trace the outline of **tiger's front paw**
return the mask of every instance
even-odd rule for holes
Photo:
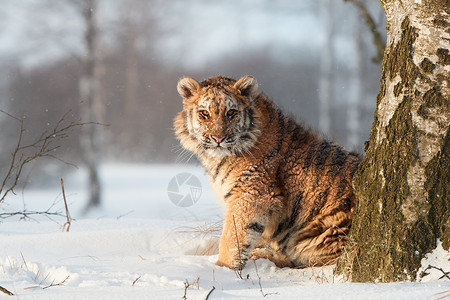
[[[219,258],[217,262],[216,261],[216,265],[229,268],[233,270],[242,270],[245,266],[247,259],[245,259],[237,257],[233,257],[230,255],[220,255],[220,252],[219,254]]]

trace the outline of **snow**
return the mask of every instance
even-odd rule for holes
[[[431,252],[425,255],[421,262],[422,267],[419,269],[417,279],[423,282],[428,282],[441,277],[445,277],[441,271],[436,268],[440,268],[448,272],[450,269],[450,252],[444,249],[441,242],[438,238],[437,243],[437,247]],[[419,277],[424,272],[429,273],[429,275],[422,278]],[[449,274],[446,276],[450,276]]]
[[[85,173],[81,170],[64,178],[70,212],[74,218],[69,232],[60,231],[65,219],[55,217],[50,220],[41,216],[35,216],[33,220],[25,221],[6,219],[0,225],[0,285],[23,299],[181,299],[185,293],[187,299],[204,299],[214,286],[208,299],[261,299],[265,293],[266,298],[285,299],[437,299],[450,296],[450,282],[447,278],[439,279],[443,274],[437,270],[428,270],[429,275],[422,278],[420,282],[405,282],[385,284],[345,283],[342,278],[333,276],[333,266],[301,269],[277,268],[268,260],[250,261],[242,273],[243,279],[238,278],[234,271],[214,265],[218,254],[198,255],[204,250],[217,243],[219,233],[217,225],[223,215],[201,167],[158,165],[154,166],[108,165],[101,168],[102,181],[104,185],[103,206],[86,216],[82,215],[86,193],[84,186]],[[23,209],[23,200],[27,210],[44,210],[53,205],[55,211],[63,208],[57,181],[53,188],[44,190],[28,190],[8,199],[0,208],[2,212]],[[169,199],[167,192],[169,182],[176,174],[190,172],[200,179],[202,190],[200,198],[193,206],[186,208],[176,206]],[[449,252],[442,249],[440,241],[435,251],[427,255],[422,264],[424,269],[429,265],[438,266],[449,272]],[[7,298],[6,294],[0,293],[0,298]],[[191,285],[185,290],[186,281]]]

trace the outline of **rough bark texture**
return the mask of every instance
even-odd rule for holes
[[[339,264],[340,270],[347,271],[353,281],[382,281],[415,280],[417,271],[424,255],[434,249],[439,238],[443,241],[444,248],[449,249],[450,225],[449,215],[450,161],[449,129],[450,119],[450,55],[450,26],[449,22],[450,2],[435,0],[396,0],[383,2],[387,18],[388,39],[384,57],[380,92],[377,98],[377,106],[369,140],[366,146],[366,155],[354,178],[355,191],[359,202],[355,213],[346,254]]]

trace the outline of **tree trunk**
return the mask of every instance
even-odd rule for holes
[[[96,5],[96,0],[83,0],[82,12],[86,28],[85,31],[85,39],[86,53],[83,64],[83,73],[80,79],[80,96],[82,100],[81,115],[82,119],[86,122],[99,122],[99,105],[97,89],[96,66],[97,62],[96,55],[97,32],[95,16]],[[98,166],[99,140],[97,130],[97,126],[92,125],[88,126],[84,126],[81,133],[80,142],[83,152],[84,161],[89,173],[89,190],[90,192],[88,205],[86,209],[100,205],[100,185],[98,171]]]
[[[449,249],[450,243],[449,195],[450,183],[450,144],[449,135],[450,113],[450,25],[448,15],[450,11],[450,2],[438,0],[382,0],[387,18],[388,39],[384,55],[380,92],[377,98],[377,106],[365,156],[354,178],[354,186],[358,201],[346,253],[338,264],[338,269],[348,272],[353,281],[375,281],[384,282],[404,280],[415,280],[423,256],[436,247],[437,239],[441,239],[445,249]]]
[[[138,93],[140,80],[139,75],[139,51],[138,44],[140,36],[137,17],[140,12],[142,4],[135,1],[137,0],[126,1],[126,6],[124,9],[124,18],[123,23],[125,34],[124,40],[126,41],[125,46],[125,70],[124,68],[125,82],[124,115],[127,118],[129,127],[134,129],[128,131],[122,135],[123,141],[126,144],[135,144],[142,139],[137,129],[141,127],[140,111],[142,110]]]

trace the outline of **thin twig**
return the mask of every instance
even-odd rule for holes
[[[128,212],[118,216],[116,219],[116,220],[120,220],[119,219],[128,215],[134,212],[134,210],[131,210]]]
[[[62,231],[69,232],[69,231],[71,224],[72,219],[69,212],[68,205],[66,199],[66,197],[65,192],[63,179],[61,177],[61,185],[63,198],[65,206],[67,222],[63,225]]]
[[[76,122],[69,122],[67,125],[63,126],[70,111],[63,115],[50,132],[43,132],[35,141],[25,145],[23,145],[23,134],[25,131],[23,120],[8,113],[0,109],[0,112],[17,121],[20,125],[17,142],[11,154],[11,160],[5,176],[2,181],[0,187],[0,202],[4,201],[4,200],[9,193],[14,193],[14,190],[18,183],[23,170],[26,165],[35,160],[42,157],[46,157],[55,158],[52,152],[60,147],[60,146],[54,144],[68,137],[68,132],[74,128],[89,124],[101,125],[99,123],[91,122],[86,123]],[[26,154],[28,150],[32,150],[32,154]]]
[[[184,283],[184,294],[182,298],[182,299],[187,300],[186,293],[187,295],[187,289],[188,289],[190,285],[188,281],[187,282],[187,278],[186,281]]]
[[[215,286],[212,286],[211,290],[209,291],[205,298],[205,300],[208,300],[210,295],[211,295],[211,293],[215,290]]]
[[[444,299],[450,297],[450,290],[448,290],[446,291],[440,292],[433,295],[433,296],[442,295],[444,295],[436,299],[437,300]]]
[[[25,210],[18,212],[0,213],[0,219],[6,219],[15,216],[22,215],[21,219],[31,219],[31,216],[37,215],[50,216],[55,216],[64,217],[63,213],[57,212],[52,212],[48,210],[46,211],[30,211]]]
[[[220,282],[215,279],[215,273],[214,269],[212,269],[212,273],[213,277],[212,281],[210,282],[210,286],[212,282],[213,282],[217,283],[220,287],[221,290],[223,290],[223,286]]]
[[[43,287],[43,289],[52,288],[50,287],[60,286],[64,285],[67,280],[69,279],[70,275],[68,275],[64,280],[59,283],[55,283],[57,284],[51,283],[50,285]]]
[[[132,283],[132,287],[134,287],[135,283],[143,276],[138,276]]]
[[[23,124],[23,120],[20,119],[0,109],[0,113],[1,112],[14,119],[18,121],[20,125],[19,137],[13,152],[9,168],[3,181],[1,186],[0,187],[0,202],[2,202],[6,196],[11,190],[12,192],[14,188],[17,184],[17,180],[13,183],[12,187],[9,188],[3,193],[4,188],[6,188],[7,181],[11,178],[13,174],[12,174],[14,169],[16,165],[16,158],[18,154],[18,149],[19,149],[22,142],[23,133],[24,131]]]
[[[238,236],[236,224],[234,214],[233,216],[233,220],[235,232],[237,247],[238,251],[239,265],[237,269],[235,269],[235,272],[237,276],[239,279],[243,279],[242,274],[242,261],[240,249]]]
[[[384,54],[385,44],[382,37],[380,33],[377,29],[376,23],[363,3],[358,0],[344,0],[344,1],[353,3],[360,12],[362,15],[368,27],[372,34],[373,38],[373,42],[376,48],[377,52],[377,56],[373,58],[374,63],[375,62],[381,62],[383,58]]]
[[[29,271],[27,264],[22,252],[20,252],[22,259],[24,263],[24,265],[27,271]]]
[[[431,269],[435,269],[442,272],[444,274],[437,280],[439,280],[445,277],[450,280],[449,273],[450,275],[450,271],[447,271],[447,272],[442,269],[443,268],[432,266],[433,265],[429,265],[423,272],[424,274],[427,270]]]
[[[258,278],[258,282],[260,289],[260,291],[263,297],[266,297],[267,295],[278,294],[277,292],[271,293],[264,293],[262,288],[261,279],[261,275],[260,277],[257,267],[256,262],[257,261],[253,260],[256,272],[256,274]]]
[[[14,294],[5,288],[1,286],[0,287],[0,291],[10,296],[13,296]]]
[[[48,278],[49,274],[46,274],[48,275],[44,277],[39,284],[39,285],[27,287],[23,289],[27,290],[30,289],[34,289],[39,288],[46,289],[57,286],[63,286],[68,279],[69,279],[70,275],[69,275],[62,281],[58,283],[55,283],[53,282],[49,285],[42,287],[41,286],[44,281]],[[40,269],[36,275],[35,281],[36,279],[37,281],[37,277],[39,277],[40,273]]]
[[[192,286],[195,286],[198,290],[199,288],[199,281],[200,277],[198,276],[197,276],[192,283],[189,283],[187,279],[186,280],[184,283],[185,288],[184,290],[184,294],[182,298],[186,300],[187,299],[186,295],[187,293],[187,289]]]

